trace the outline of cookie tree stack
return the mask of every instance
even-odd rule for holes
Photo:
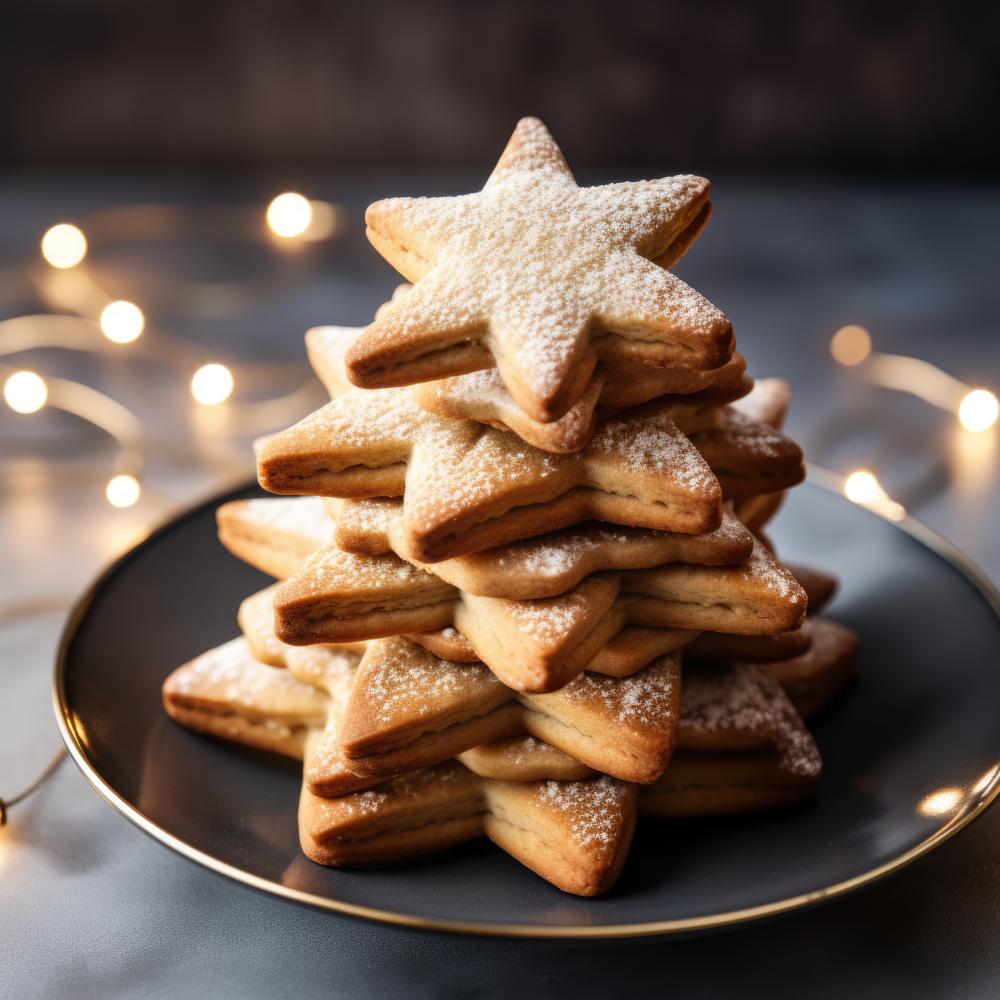
[[[247,599],[238,614],[243,636],[179,669],[164,686],[168,712],[193,728],[305,758],[299,834],[307,856],[327,865],[369,863],[447,847],[484,834],[509,853],[566,891],[593,895],[611,886],[628,851],[637,810],[656,816],[733,812],[799,800],[814,788],[819,756],[795,706],[815,712],[840,688],[853,669],[853,637],[830,622],[803,622],[809,590],[814,606],[828,600],[834,584],[819,573],[785,569],[755,534],[802,475],[802,453],[778,428],[789,398],[785,384],[769,379],[752,388],[726,316],[668,271],[695,239],[710,215],[708,183],[692,176],[580,189],[542,123],[522,120],[482,193],[457,198],[393,199],[373,205],[367,215],[369,240],[409,281],[366,329],[322,328],[307,335],[311,361],[333,396],[330,404],[264,444],[258,459],[261,485],[292,498],[235,502],[219,510],[220,539],[232,552],[283,582]]]

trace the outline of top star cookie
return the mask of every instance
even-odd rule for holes
[[[530,417],[546,423],[560,418],[582,394],[596,362],[588,343],[610,331],[634,346],[637,359],[648,358],[653,344],[657,365],[704,371],[721,366],[732,355],[734,340],[727,316],[662,266],[676,261],[705,224],[709,209],[709,182],[691,175],[579,188],[558,146],[538,118],[521,120],[485,187],[479,193],[454,197],[386,199],[371,205],[366,214],[369,240],[415,286],[411,292],[384,310],[349,349],[346,362],[352,383],[367,388],[399,386],[496,366],[508,390]]]

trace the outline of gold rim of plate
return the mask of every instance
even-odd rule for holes
[[[1000,760],[995,762],[993,778],[962,809],[921,842],[887,862],[864,873],[804,894],[742,909],[687,918],[608,925],[566,925],[544,926],[428,918],[345,902],[306,892],[257,876],[196,849],[153,822],[112,788],[89,760],[88,751],[79,738],[65,694],[65,674],[69,647],[99,588],[119,567],[154,537],[174,527],[179,522],[240,488],[232,485],[216,496],[167,519],[114,561],[88,586],[68,617],[58,647],[53,683],[53,699],[59,730],[71,756],[90,784],[106,801],[147,834],[191,860],[211,870],[262,891],[306,905],[346,915],[404,927],[479,936],[550,939],[615,939],[695,932],[728,927],[789,912],[850,893],[898,871],[937,848],[982,814],[1000,795]],[[898,520],[868,506],[869,512],[902,530],[949,563],[977,589],[1000,619],[1000,591],[972,560],[936,532],[908,513]],[[808,465],[808,481],[839,496],[842,477],[829,470],[812,464]]]

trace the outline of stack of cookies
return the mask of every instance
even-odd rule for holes
[[[798,802],[815,791],[821,760],[803,719],[825,706],[853,675],[857,641],[845,628],[814,616],[836,587],[823,572],[781,565],[761,529],[804,473],[801,450],[779,430],[791,395],[780,379],[750,380],[726,316],[668,270],[695,240],[710,215],[709,184],[692,176],[580,189],[543,124],[522,120],[482,192],[464,197],[383,200],[367,210],[369,240],[407,280],[366,329],[323,327],[307,333],[308,355],[332,402],[258,448],[260,485],[282,498],[233,501],[218,510],[219,538],[232,553],[280,582],[244,600],[237,616],[243,635],[176,670],[163,687],[167,711],[190,729],[305,759],[298,828],[304,853],[323,865],[365,865],[451,847],[482,835],[563,890],[593,896],[612,886],[628,853],[637,815],[665,817],[734,813]]]

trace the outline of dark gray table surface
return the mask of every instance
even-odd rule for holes
[[[926,859],[849,899],[767,923],[698,939],[601,944],[555,944],[453,937],[388,928],[297,907],[207,873],[147,838],[101,801],[69,764],[0,831],[0,995],[13,997],[482,996],[588,996],[636,990],[682,996],[993,997],[1000,995],[1000,812],[994,809]],[[876,458],[890,486],[902,489],[932,455],[945,470],[913,510],[1000,579],[997,453],[961,454],[948,417],[913,399],[865,387],[828,359],[828,337],[844,322],[868,325],[880,350],[923,356],[967,381],[1000,387],[996,258],[1000,197],[990,188],[859,186],[777,179],[766,183],[717,178],[714,221],[678,272],[729,312],[753,373],[783,375],[796,387],[789,429],[814,457],[843,470]],[[139,412],[154,443],[142,502],[126,512],[110,509],[101,495],[114,453],[93,429],[57,413],[22,419],[1,408],[0,600],[72,595],[112,556],[172,507],[204,496],[220,484],[219,469],[166,446],[187,432],[191,404],[183,384],[153,366],[102,362],[69,353],[37,352],[22,363],[105,387]],[[156,274],[266,277],[275,270],[275,254],[221,240],[98,248],[95,257],[120,294],[145,304],[155,325],[203,344],[222,359],[302,361],[301,331],[320,322],[363,323],[395,283],[392,273],[364,243],[360,209],[374,196],[467,188],[469,179],[368,175],[278,181],[343,201],[351,211],[351,233],[272,293],[222,317],[191,316],[182,296],[158,291]],[[262,206],[276,186],[265,182],[166,176],[8,176],[0,180],[0,318],[39,310],[32,278],[38,236],[50,223],[110,206],[145,201],[188,206],[196,224],[217,201]],[[56,611],[0,624],[0,793],[11,794],[41,767],[58,740],[48,701],[51,660],[62,616]],[[830,449],[824,432],[831,415],[848,411],[877,430],[895,461],[869,439]]]

